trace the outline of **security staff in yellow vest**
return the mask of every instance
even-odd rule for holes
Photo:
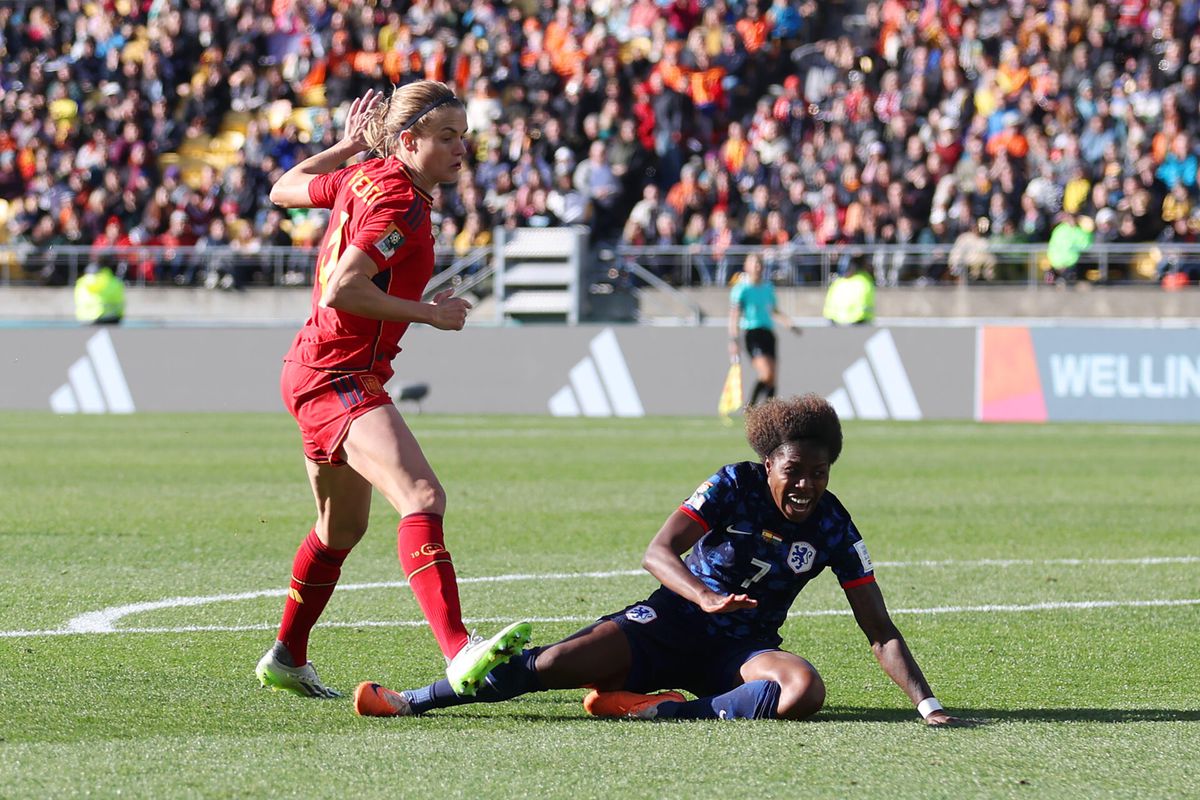
[[[123,317],[125,306],[125,291],[124,282],[116,276],[111,268],[107,266],[89,265],[87,272],[77,280],[74,290],[75,314],[78,321],[89,324],[115,324],[120,322]]]
[[[823,312],[824,317],[836,325],[864,324],[874,321],[875,286],[870,276],[860,268],[852,258],[848,263],[845,274],[835,279],[831,284],[827,292]]]

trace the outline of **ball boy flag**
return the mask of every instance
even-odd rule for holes
[[[727,417],[731,416],[743,406],[744,402],[741,364],[740,359],[735,358],[731,362],[721,394],[718,406],[718,414]]]

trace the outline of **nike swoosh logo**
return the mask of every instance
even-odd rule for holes
[[[753,535],[755,531],[740,530],[736,528],[732,525],[727,527],[727,531],[732,534],[743,535]]]

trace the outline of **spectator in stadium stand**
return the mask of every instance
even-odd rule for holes
[[[591,206],[593,239],[602,240],[617,232],[624,221],[614,211],[621,200],[622,186],[608,158],[608,147],[604,141],[593,141],[588,150],[588,157],[576,166],[573,177],[575,187],[588,201]]]
[[[662,585],[645,600],[602,618],[554,645],[529,649],[495,670],[475,696],[463,697],[444,680],[401,693],[368,681],[357,686],[353,705],[360,716],[407,717],[474,702],[499,702],[537,691],[587,687],[583,708],[593,716],[655,720],[806,719],[821,710],[827,690],[815,667],[802,657],[781,649],[779,629],[800,590],[827,567],[833,572],[882,670],[903,690],[928,726],[970,725],[944,710],[889,615],[865,543],[842,503],[827,490],[831,468],[842,450],[842,431],[835,409],[820,396],[811,394],[785,400],[775,399],[746,409],[746,438],[759,459],[723,466],[672,512],[647,547],[642,564]],[[689,690],[697,698],[689,701],[677,689]]]
[[[318,511],[316,524],[297,550],[277,641],[260,659],[255,672],[263,686],[311,697],[333,697],[339,694],[322,683],[307,656],[308,636],[333,593],[345,559],[367,531],[373,487],[379,490],[400,515],[396,547],[403,571],[447,661],[447,675],[456,692],[471,695],[491,670],[530,639],[529,623],[513,623],[489,639],[469,635],[462,621],[455,571],[444,542],[445,492],[386,389],[400,340],[412,322],[423,322],[441,330],[462,330],[470,304],[446,289],[427,302],[420,300],[434,268],[430,191],[458,179],[466,153],[466,111],[457,96],[444,84],[422,80],[397,89],[386,99],[370,90],[351,104],[339,142],[289,169],[271,191],[272,202],[285,207],[329,208],[335,221],[322,240],[310,315],[286,356],[281,384],[285,404],[300,425],[310,481]],[[341,165],[367,151],[381,157]]]

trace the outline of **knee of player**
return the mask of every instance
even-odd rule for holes
[[[823,706],[826,696],[826,689],[822,679],[814,669],[797,671],[780,682],[781,688],[776,714],[778,718],[794,720],[804,719],[817,713]]]
[[[421,512],[441,514],[445,513],[447,497],[444,489],[436,479],[421,479],[414,483],[410,496],[410,502],[413,507],[410,513]]]
[[[318,529],[323,529],[324,536],[323,540],[334,547],[344,548],[353,547],[366,533],[368,526],[367,518],[326,517],[318,522]]]

